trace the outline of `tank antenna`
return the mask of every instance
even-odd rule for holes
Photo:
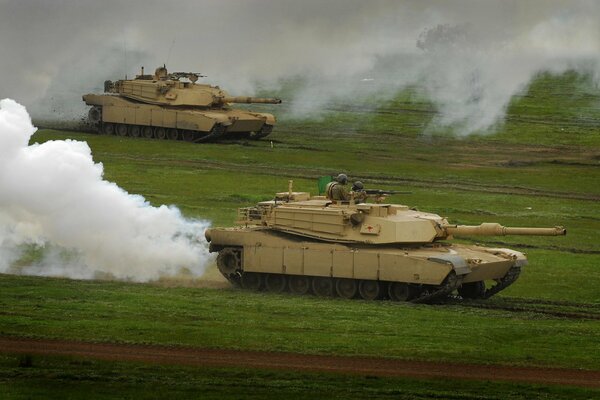
[[[174,38],[171,44],[168,55],[167,60],[165,64],[166,66],[166,63],[169,63],[170,58],[173,47],[175,43],[176,39]]]
[[[126,36],[127,35],[123,34],[123,43],[124,55],[125,71],[127,71],[128,65],[127,43],[127,41]],[[127,74],[126,72],[125,79],[126,81],[127,79]]]

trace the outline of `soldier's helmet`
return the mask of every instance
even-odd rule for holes
[[[161,67],[158,67],[155,71],[154,79],[157,80],[164,80],[167,78],[168,72],[165,66]]]
[[[347,175],[341,173],[337,176],[336,181],[342,184],[346,184],[347,182]]]
[[[352,191],[362,191],[364,188],[364,186],[362,182],[360,181],[355,181],[352,187]]]

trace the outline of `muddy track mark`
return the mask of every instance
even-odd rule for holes
[[[101,343],[61,340],[35,339],[16,337],[0,336],[0,352],[14,354],[74,356],[112,361],[130,361],[161,364],[182,365],[204,367],[238,367],[310,372],[322,372],[370,376],[393,377],[407,377],[424,379],[445,378],[457,379],[520,382],[600,388],[600,371],[557,368],[521,367],[418,361],[381,358],[299,354],[293,353],[271,352],[151,345]]]
[[[468,300],[456,297],[451,299],[445,304],[454,305],[458,305],[471,308],[496,310],[520,313],[525,313],[541,315],[553,318],[561,318],[577,320],[600,320],[600,304],[580,303],[561,301],[548,301],[536,299],[530,299],[508,298],[501,297],[488,300]]]

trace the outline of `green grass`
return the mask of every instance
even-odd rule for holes
[[[479,309],[455,305],[438,306],[342,300],[248,292],[232,289],[176,288],[114,282],[92,282],[0,275],[0,305],[4,311],[0,324],[0,334],[105,341],[134,342],[273,351],[391,357],[397,358],[568,367],[575,368],[600,369],[600,354],[596,351],[600,338],[600,321],[560,318],[534,312],[515,313],[507,311]],[[600,308],[597,304],[592,310],[600,316]]]
[[[32,357],[32,367],[20,367],[21,357],[0,356],[0,397],[4,399],[28,399],[33,398],[56,399],[84,398],[89,399],[154,399],[158,398],[247,399],[341,399],[358,398],[381,399],[492,399],[505,400],[536,399],[589,399],[599,395],[599,390],[565,387],[504,383],[458,381],[441,379],[429,380],[402,379],[339,375],[323,373],[302,373],[224,368],[196,368],[164,366],[119,362],[104,362],[65,357]]]
[[[562,76],[540,75],[525,92],[515,97],[509,106],[506,122],[487,132],[464,138],[451,135],[448,129],[430,126],[437,110],[412,87],[386,103],[357,105],[330,104],[319,119],[308,120],[288,117],[286,108],[262,107],[281,116],[273,136],[259,142],[231,142],[195,145],[184,143],[108,137],[74,132],[40,130],[32,142],[69,138],[88,141],[96,161],[104,164],[106,177],[130,192],[143,195],[153,204],[177,204],[188,217],[208,219],[216,226],[232,226],[238,208],[271,198],[274,192],[287,190],[287,179],[294,179],[294,189],[315,192],[317,176],[346,172],[351,178],[363,180],[367,186],[412,191],[411,195],[393,196],[390,200],[441,214],[455,223],[497,222],[517,226],[567,226],[568,237],[537,237],[465,238],[460,241],[508,247],[527,252],[530,260],[520,279],[491,303],[517,305],[546,300],[558,311],[590,310],[597,315],[600,302],[600,91],[587,77],[569,73]],[[599,320],[560,317],[537,311],[516,312],[484,309],[457,305],[433,306],[316,299],[248,293],[228,289],[180,288],[112,282],[84,282],[55,279],[0,276],[0,330],[3,334],[109,341],[142,342],[315,353],[378,355],[387,357],[600,369],[597,345],[600,341]],[[524,387],[480,384],[441,383],[430,393],[415,381],[402,381],[408,398],[449,397],[457,390],[457,396],[474,397],[482,393],[491,398],[522,398],[536,391]],[[275,385],[289,395],[313,377],[302,376],[288,380],[288,374],[211,370],[201,383],[195,377],[182,393],[193,387],[250,376],[267,390]],[[23,381],[13,377],[8,387],[13,398],[27,397],[47,384],[59,386],[60,378],[23,375]],[[133,372],[115,387],[118,393],[131,393],[142,386]],[[344,392],[348,378],[331,378],[331,390]],[[387,394],[394,381],[377,392],[357,392],[360,398]],[[546,396],[577,397],[570,389],[551,390]],[[68,363],[49,360],[55,369],[70,368]],[[219,384],[216,393],[236,390]],[[179,374],[182,369],[165,368],[166,373]],[[86,388],[89,381],[83,378],[78,387]],[[100,365],[91,369],[100,372],[108,367]]]

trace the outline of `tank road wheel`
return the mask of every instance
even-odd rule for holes
[[[359,292],[362,298],[366,300],[375,300],[381,297],[383,292],[381,283],[379,281],[371,280],[361,280],[359,284]]]
[[[140,126],[134,125],[129,128],[129,136],[132,137],[136,138],[140,136],[141,132],[141,130]]]
[[[289,277],[289,288],[291,293],[298,295],[304,295],[308,293],[310,289],[310,280],[308,277],[299,275],[294,275]]]
[[[241,249],[228,247],[230,248],[225,248],[219,251],[216,262],[219,270],[230,282],[236,285],[240,285],[240,278],[242,267],[242,256]]]
[[[104,134],[109,135],[113,135],[115,131],[115,127],[114,124],[110,123],[105,123],[103,126],[102,131]]]
[[[329,297],[333,296],[334,292],[334,288],[333,279],[326,277],[314,277],[312,280],[312,287],[313,291],[317,296],[324,297]]]
[[[167,130],[167,136],[169,140],[177,140],[179,136],[177,129],[174,129],[172,128]]]
[[[128,132],[128,128],[127,125],[123,124],[120,124],[116,126],[116,133],[120,136],[127,136]]]
[[[242,287],[249,290],[258,291],[262,289],[263,285],[263,278],[260,273],[246,272],[242,273],[241,282]]]
[[[285,291],[287,282],[285,275],[279,274],[270,274],[266,276],[265,283],[266,289],[270,292],[277,293],[281,293]]]
[[[192,142],[194,141],[196,136],[196,132],[195,131],[185,130],[182,134],[183,141]]]
[[[153,128],[149,126],[146,126],[142,128],[142,134],[144,137],[148,139],[152,139],[154,136],[154,132]]]
[[[353,279],[347,279],[339,278],[341,279],[336,279],[335,286],[337,294],[342,298],[351,299],[356,297],[358,289],[357,281]]]
[[[388,289],[388,294],[391,300],[396,301],[408,301],[412,297],[413,291],[407,283],[399,282],[391,282]]]
[[[88,120],[90,124],[95,125],[100,123],[102,119],[102,108],[99,106],[94,106],[89,110],[88,115]]]
[[[481,299],[485,297],[486,287],[483,281],[478,282],[464,283],[457,290],[459,295],[465,299]]]
[[[166,129],[161,127],[157,127],[154,131],[154,137],[161,140],[166,139],[167,135],[167,133]]]

